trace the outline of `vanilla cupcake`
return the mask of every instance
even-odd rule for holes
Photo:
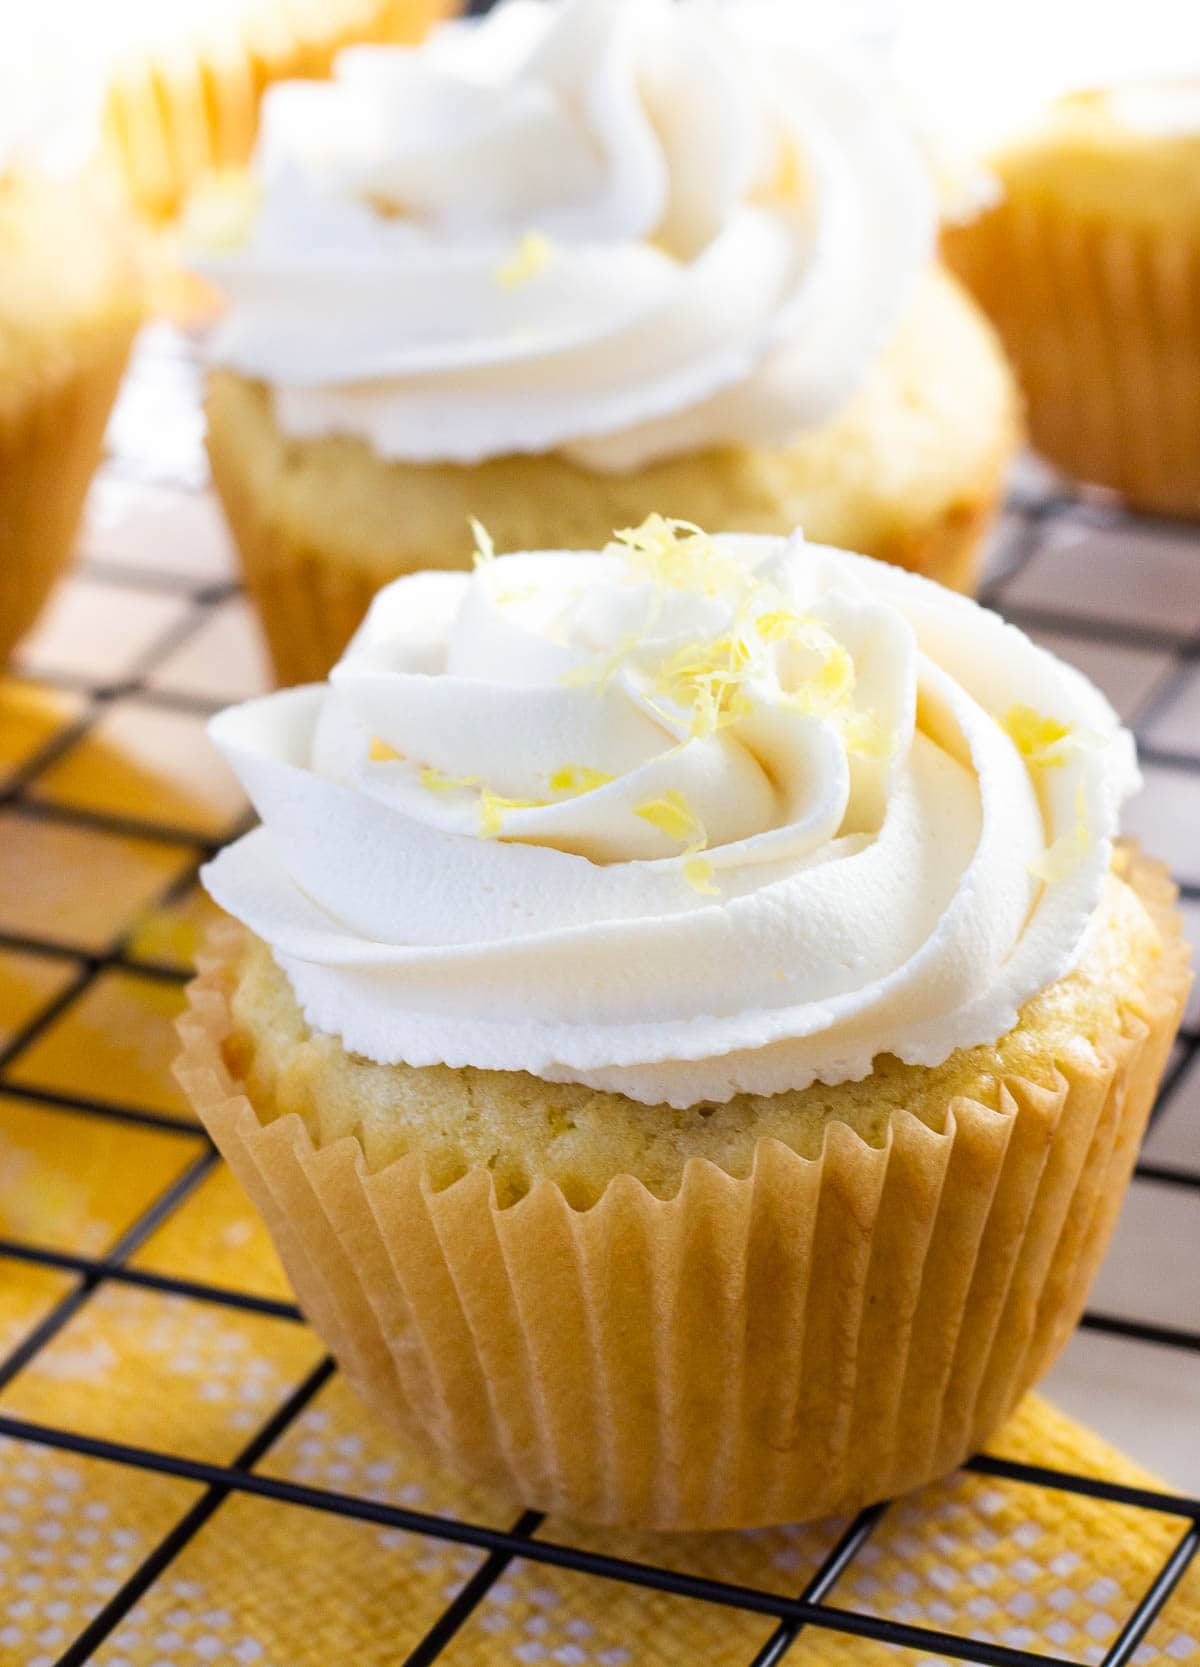
[[[1200,517],[1200,81],[1161,80],[1062,97],[995,151],[987,163],[1000,188],[996,200],[978,217],[946,228],[944,256],[989,313],[1017,367],[1026,394],[1032,439],[1047,458],[1071,475],[1115,489],[1141,509]]]
[[[452,0],[186,0],[182,5],[161,0],[118,0],[117,8],[103,7],[104,40],[113,60],[102,95],[100,116],[104,149],[116,165],[137,208],[153,219],[168,219],[182,207],[190,191],[209,171],[245,165],[253,151],[262,92],[276,81],[327,76],[336,53],[351,43],[413,41],[452,9]]]
[[[765,37],[727,12],[685,0],[505,0],[488,19],[438,30],[424,49],[347,52],[330,84],[279,89],[268,98],[258,162],[259,201],[237,246],[196,257],[228,299],[208,405],[212,465],[281,681],[324,676],[382,583],[408,570],[463,567],[470,558],[469,516],[485,521],[499,549],[599,548],[614,526],[637,524],[653,511],[698,518],[713,529],[810,532],[969,588],[1018,427],[1012,381],[990,331],[952,281],[931,265],[934,217],[924,166],[883,91],[864,66],[824,47]]]
[[[602,553],[484,557],[473,574],[419,573],[384,589],[329,683],[277,694],[222,714],[212,731],[264,821],[204,871],[209,892],[230,915],[192,992],[180,1076],[200,1115],[264,1214],[304,1307],[358,1390],[384,1416],[475,1478],[525,1503],[594,1520],[690,1529],[791,1520],[857,1507],[950,1470],[990,1434],[1065,1342],[1107,1243],[1188,983],[1171,888],[1156,865],[1113,843],[1121,801],[1137,779],[1131,742],[1095,689],[992,614],[903,570],[792,538],[708,536],[656,518]]]
[[[67,181],[0,155],[0,665],[30,626],[69,558],[86,491],[100,453],[103,434],[143,305],[143,268],[129,229],[92,178]]]

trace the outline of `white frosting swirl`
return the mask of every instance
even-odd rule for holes
[[[204,871],[213,898],[270,943],[312,1025],[372,1060],[520,1070],[677,1106],[863,1077],[884,1051],[927,1066],[1010,1029],[1023,1002],[1073,965],[1101,891],[1121,799],[1137,780],[1131,741],[1102,697],[1082,677],[977,605],[897,568],[793,539],[693,536],[652,520],[630,545],[598,555],[528,554],[482,563],[474,574],[417,574],[384,588],[329,683],[277,694],[221,714],[211,729],[265,822]]]
[[[713,443],[784,444],[802,427],[823,421],[856,389],[896,323],[933,241],[930,187],[913,145],[873,75],[845,52],[742,23],[716,0],[505,0],[485,20],[446,25],[422,48],[358,48],[341,55],[333,82],[288,84],[267,94],[258,162],[263,198],[247,242],[231,251],[197,254],[195,263],[225,289],[231,308],[213,346],[215,360],[271,385],[278,422],[291,436],[360,435],[383,457],[471,464],[499,454],[561,450],[590,467],[619,470]]]

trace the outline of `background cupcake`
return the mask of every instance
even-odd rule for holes
[[[1191,516],[1200,511],[1200,33],[1187,0],[1146,0],[1136,8],[1091,5],[1090,0],[1013,0],[1007,5],[956,6],[949,0],[919,0],[898,10],[889,55],[891,70],[949,188],[941,254],[994,321],[1023,383],[1032,440],[1049,460],[1071,476],[1118,490],[1141,509]]]
[[[796,540],[717,539],[656,520],[602,555],[543,554],[482,562],[475,575],[418,574],[385,590],[332,680],[227,712],[213,731],[265,821],[205,872],[211,895],[237,918],[193,993],[181,1080],[266,1217],[303,1303],[355,1385],[388,1417],[500,1492],[577,1517],[689,1528],[793,1520],[863,1504],[951,1469],[990,1433],[1066,1340],[1109,1236],[1188,982],[1169,888],[1154,865],[1112,847],[1120,801],[1136,780],[1129,739],[1092,687],[1000,620],[908,573]]]
[[[67,561],[90,478],[98,461],[105,425],[143,308],[143,268],[131,231],[95,179],[65,180],[0,156],[0,659],[5,659],[29,627]]]
[[[946,262],[959,274],[996,323],[1027,394],[1031,438],[1045,456],[1069,474],[1118,490],[1141,509],[1200,517],[1200,74],[1194,80],[1149,82],[1068,96],[987,160],[999,188],[998,199],[978,217],[948,228],[942,241]]]
[[[211,461],[282,680],[323,675],[383,581],[413,568],[462,566],[470,557],[469,515],[485,521],[498,548],[598,548],[614,525],[636,524],[653,510],[699,517],[712,527],[810,531],[967,587],[1017,431],[1013,385],[990,332],[951,281],[929,266],[934,220],[923,166],[874,78],[840,53],[759,36],[725,14],[684,4],[617,5],[581,0],[537,8],[510,0],[483,23],[440,30],[422,52],[348,52],[330,85],[282,88],[269,97],[257,171],[262,194],[240,247],[199,261],[229,296],[209,399]]]
[[[352,43],[418,40],[432,22],[451,11],[452,0],[244,0],[205,1],[180,7],[158,0],[127,0],[115,20],[105,6],[108,40],[118,34],[118,50],[103,96],[101,119],[104,146],[118,168],[137,207],[154,220],[174,216],[205,172],[243,165],[251,155],[257,131],[259,102],[265,89],[278,80],[327,76],[337,51]]]

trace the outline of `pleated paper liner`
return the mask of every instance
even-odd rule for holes
[[[912,1488],[952,1469],[984,1442],[1053,1360],[1077,1320],[1114,1223],[1186,994],[1188,977],[1172,887],[1159,866],[1133,856],[1128,876],[1160,924],[1167,947],[1139,1008],[1097,1041],[1094,1067],[1059,1066],[1052,1089],[1009,1080],[997,1111],[962,1097],[948,1105],[941,1134],[907,1113],[895,1114],[880,1148],[831,1123],[819,1158],[806,1160],[776,1141],[760,1142],[750,1176],[736,1180],[709,1162],[691,1161],[676,1197],[657,1199],[633,1176],[617,1177],[594,1206],[580,1212],[544,1176],[519,1203],[499,1209],[485,1170],[433,1192],[413,1154],[372,1175],[353,1137],[317,1149],[296,1114],[265,1122],[226,1069],[221,1046],[231,1028],[227,991],[240,928],[226,926],[192,991],[178,1073],[198,1112],[265,1218],[303,1307],[361,1396],[405,1435],[422,1439],[454,1467],[500,1495],[586,1521],[681,1529],[745,1526],[818,1517]]]
[[[1098,221],[1057,205],[1010,199],[971,224],[946,228],[941,249],[947,264],[963,279],[995,323],[1025,388],[1032,441],[1049,460],[1072,476],[1117,490],[1142,510],[1191,517],[1200,516],[1200,232],[1186,227],[1136,227]]]
[[[353,44],[418,41],[432,25],[455,10],[452,0],[245,0],[243,21],[190,48],[185,37],[175,52],[132,57],[120,65],[107,92],[103,121],[106,151],[123,178],[131,200],[149,219],[164,220],[178,213],[192,187],[209,170],[241,166],[250,159],[258,129],[259,102],[267,87],[281,80],[326,78],[339,51]]]
[[[105,427],[125,366],[135,326],[132,316],[83,343],[67,344],[53,375],[43,372],[28,386],[0,391],[0,665],[33,623],[50,591],[67,565],[86,492],[99,458]]]

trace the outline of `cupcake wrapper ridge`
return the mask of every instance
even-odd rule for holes
[[[125,366],[135,326],[132,318],[97,342],[82,348],[52,377],[0,403],[0,665],[33,624],[47,596],[67,565],[87,489],[99,458],[106,424]]]
[[[148,218],[162,220],[179,212],[191,188],[207,171],[242,166],[250,159],[258,128],[258,106],[267,87],[281,80],[326,78],[340,49],[359,43],[413,42],[454,9],[450,0],[278,0],[272,5],[247,6],[245,20],[221,39],[170,55],[132,60],[120,67],[108,91],[103,117],[106,148],[123,178],[131,200]]]
[[[746,1178],[693,1159],[675,1196],[660,1200],[631,1175],[615,1178],[594,1207],[576,1211],[544,1176],[518,1204],[498,1208],[489,1173],[477,1170],[434,1192],[415,1153],[372,1175],[354,1138],[318,1149],[294,1113],[264,1124],[224,1064],[228,971],[239,928],[221,927],[181,1025],[179,1077],[205,1124],[265,1218],[304,1309],[361,1396],[393,1425],[496,1493],[581,1520],[680,1529],[747,1526],[825,1516],[915,1487],[955,1467],[987,1438],[1052,1362],[1077,1320],[1116,1219],[1189,980],[1169,881],[1159,867],[1135,856],[1130,877],[1164,932],[1164,957],[1137,1010],[1096,1042],[1092,1065],[1056,1069],[1050,1086],[1007,1080],[996,1111],[961,1096],[947,1104],[940,1131],[906,1113],[895,1114],[879,1148],[833,1123],[815,1160],[764,1139]]]
[[[942,255],[991,316],[1017,369],[1028,399],[1028,418],[1034,445],[1054,464],[1075,477],[1117,490],[1141,510],[1200,518],[1200,240],[1185,227],[1126,226],[1095,221],[1059,205],[1005,201],[972,225],[946,228]]]

